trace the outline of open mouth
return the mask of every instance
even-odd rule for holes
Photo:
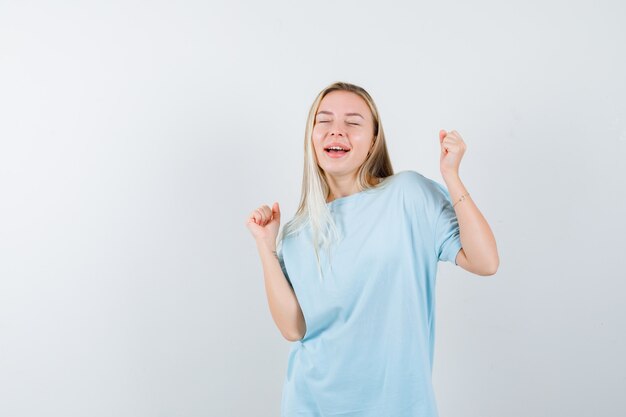
[[[331,146],[324,149],[325,152],[332,156],[341,156],[347,154],[350,150],[351,149],[341,147],[339,146]]]

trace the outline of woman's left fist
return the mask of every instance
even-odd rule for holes
[[[454,130],[447,132],[444,130],[440,130],[439,135],[441,149],[440,160],[440,169],[442,176],[451,175],[458,175],[459,171],[460,162],[466,149],[466,145],[459,133]]]

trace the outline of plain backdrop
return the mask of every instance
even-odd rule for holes
[[[0,416],[127,417],[278,416],[290,342],[282,338],[269,313],[257,248],[244,222],[256,206],[280,202],[284,223],[294,215],[300,196],[305,121],[310,104],[321,89],[337,80],[366,87],[379,107],[395,172],[412,169],[440,183],[438,130],[457,130],[468,146],[460,168],[461,179],[495,233],[501,261],[496,276],[482,277],[440,262],[437,280],[437,339],[433,380],[441,417],[574,417],[626,415],[626,363],[625,252],[626,220],[626,55],[624,50],[626,5],[619,1],[449,1],[437,2],[325,1],[92,1],[0,1]]]

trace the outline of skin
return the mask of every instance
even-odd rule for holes
[[[374,143],[374,127],[373,116],[366,102],[357,94],[346,91],[333,91],[323,98],[318,109],[312,134],[313,145],[318,162],[325,174],[330,188],[330,195],[326,202],[342,197],[350,195],[358,191],[356,184],[356,178],[358,170],[365,160]],[[323,149],[334,141],[348,146],[351,150],[342,158],[331,158]]]
[[[461,136],[457,131],[440,130],[439,134],[440,150],[440,171],[445,182],[454,207],[460,230],[460,238],[462,246],[456,257],[456,263],[465,270],[482,276],[495,274],[499,265],[499,258],[495,238],[486,220],[474,202],[461,180],[459,174],[459,166],[466,149],[466,145]],[[466,195],[465,199],[459,202],[462,195]]]

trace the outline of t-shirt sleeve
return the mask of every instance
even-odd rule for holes
[[[453,263],[457,266],[456,257],[459,251],[462,247],[460,239],[460,232],[457,217],[451,202],[449,193],[445,187],[437,182],[435,182],[436,186],[436,200],[440,208],[440,211],[436,221],[434,230],[435,240],[435,251],[439,261],[445,261]]]

